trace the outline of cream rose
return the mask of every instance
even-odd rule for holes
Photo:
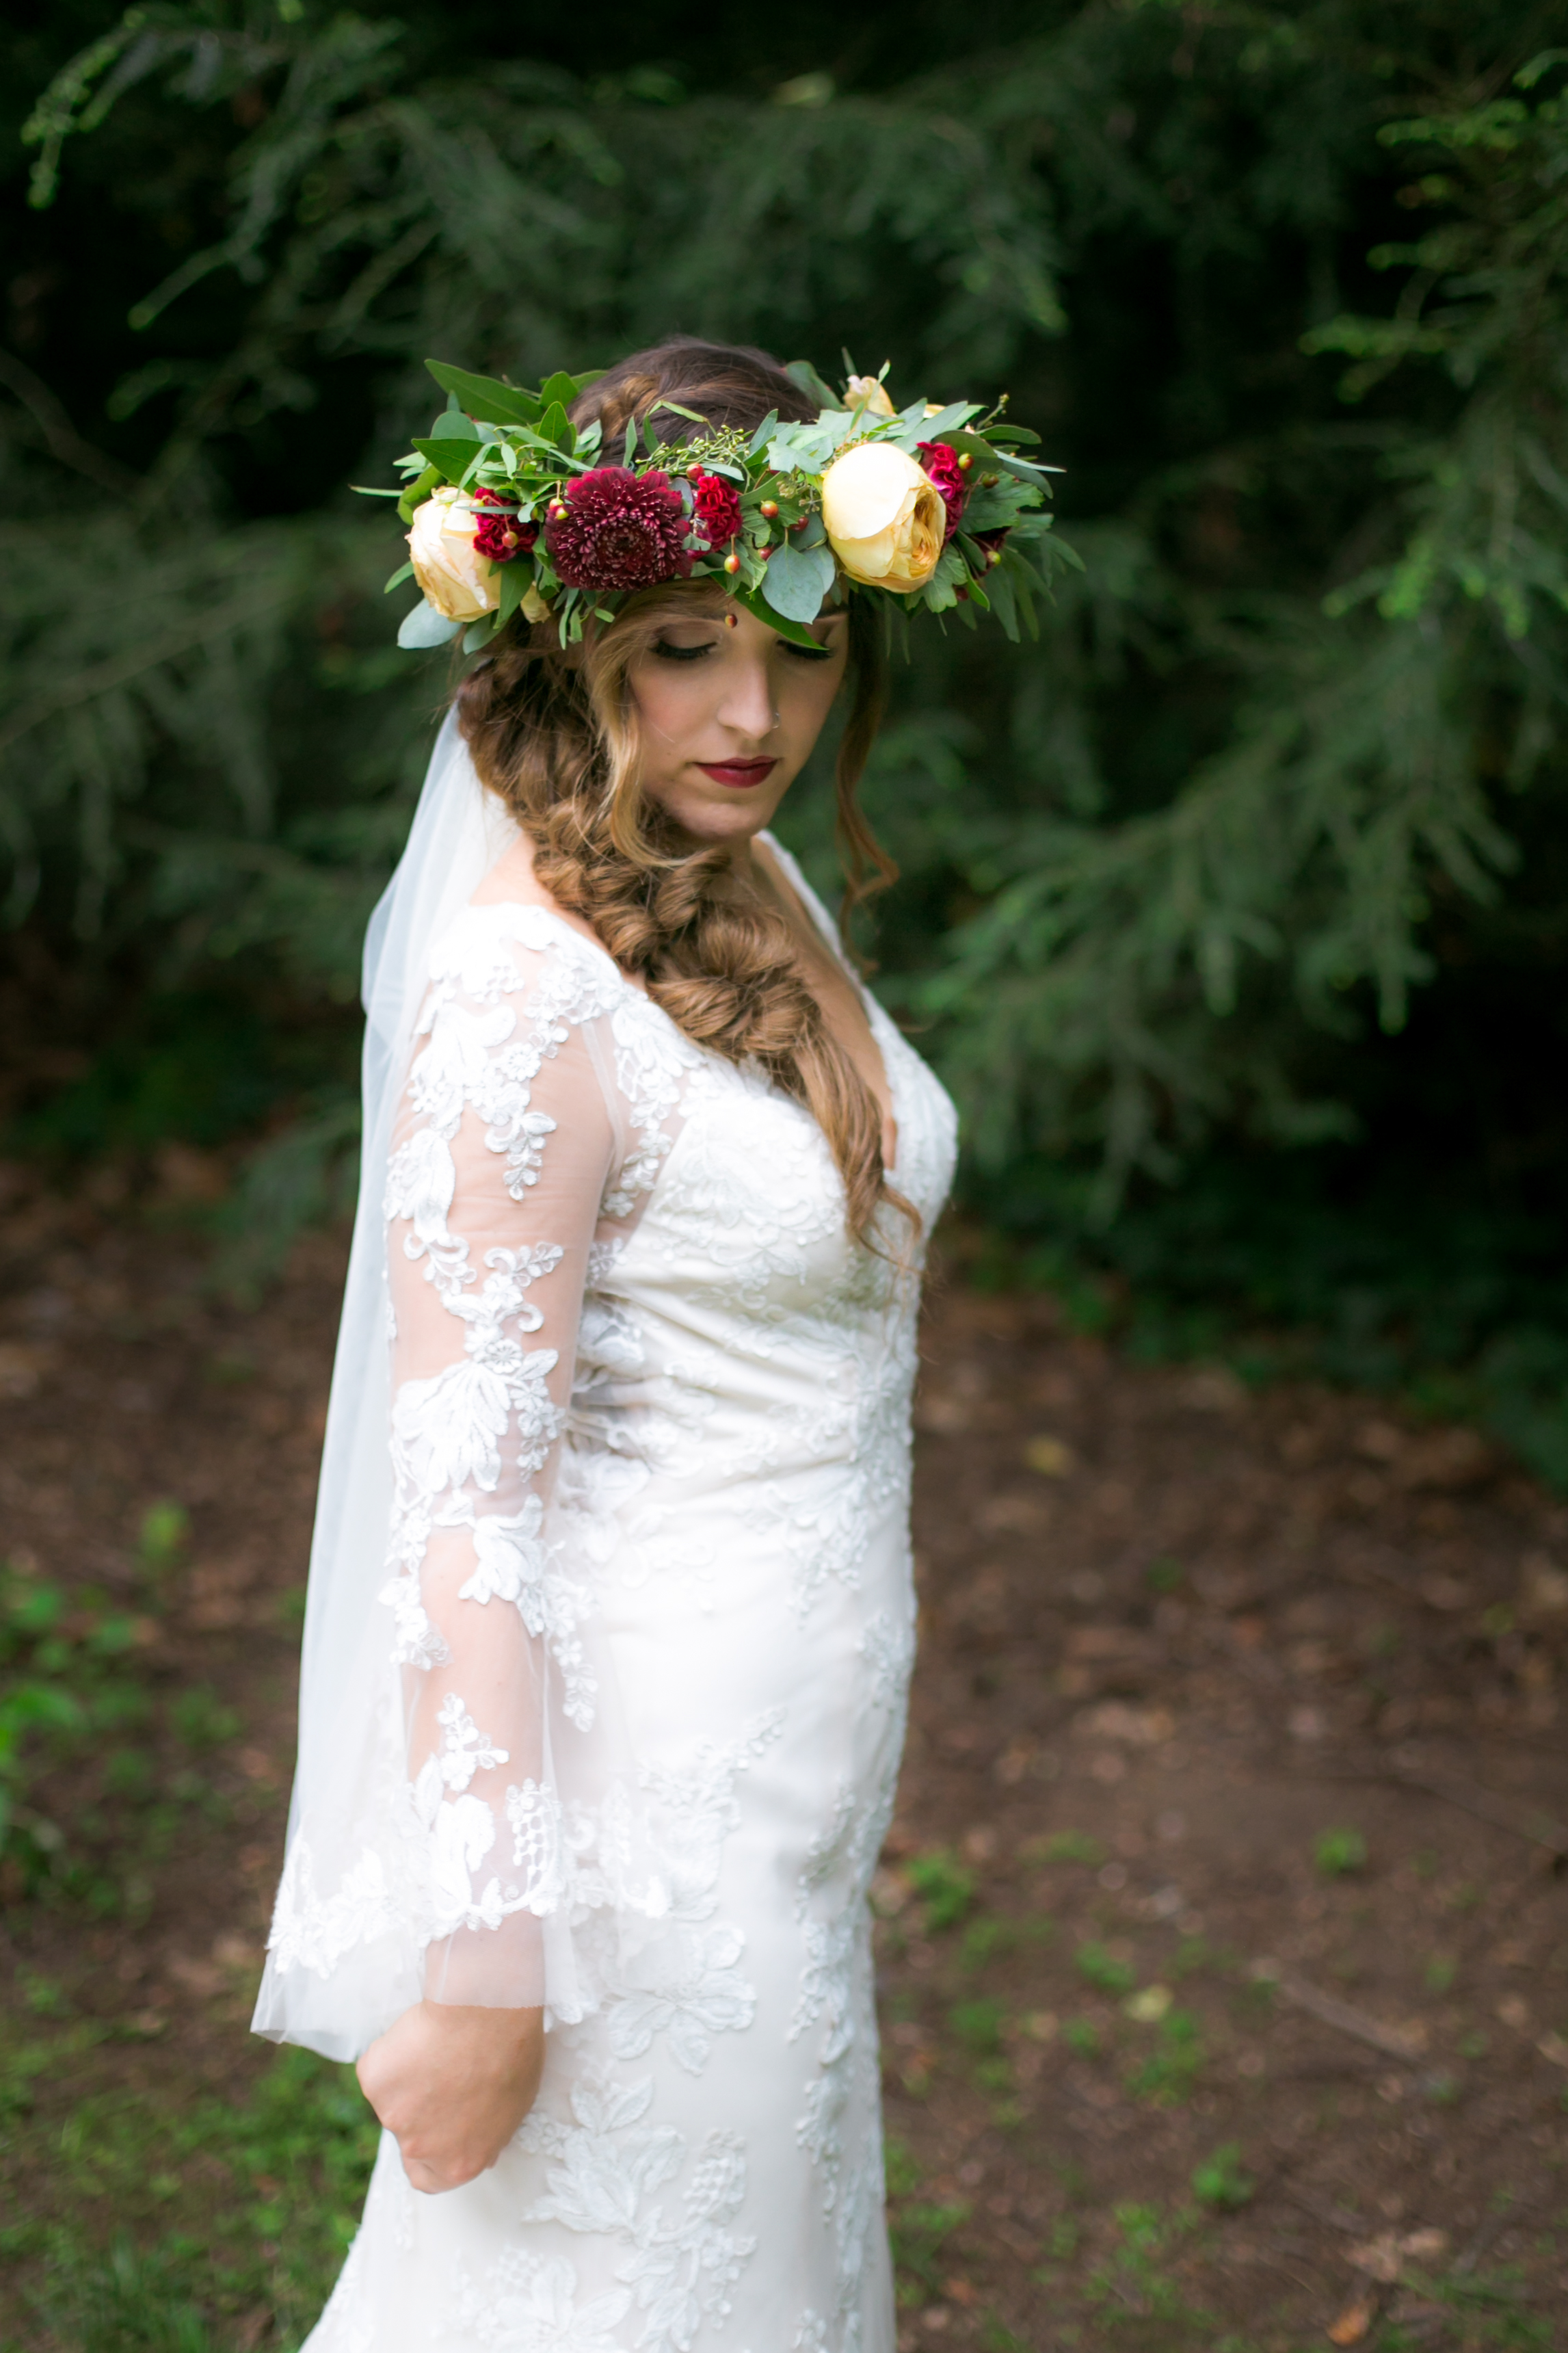
[[[868,417],[890,417],[896,414],[891,399],[880,378],[852,375],[847,379],[847,400],[851,410],[859,404]]]
[[[850,580],[909,595],[924,586],[934,572],[944,544],[947,512],[940,493],[913,458],[888,442],[865,442],[850,448],[830,464],[822,481],[822,507],[825,530],[837,561]]]
[[[437,490],[416,509],[407,538],[415,576],[429,605],[446,618],[459,622],[471,622],[500,606],[500,588],[496,567],[472,545],[477,518],[464,493],[447,485]]]

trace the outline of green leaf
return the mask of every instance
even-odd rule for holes
[[[748,456],[755,456],[767,443],[778,423],[778,413],[776,408],[770,411],[754,431],[748,444]]]
[[[397,502],[397,513],[405,523],[412,523],[414,511],[426,501],[442,480],[441,469],[434,465],[426,465],[423,472],[406,487]]]
[[[553,406],[560,406],[563,410],[575,400],[587,379],[578,379],[564,371],[556,371],[541,386],[540,402],[546,411]]]
[[[730,592],[733,598],[756,618],[783,637],[799,644],[815,647],[817,642],[807,628],[784,616],[765,603],[762,592],[735,586]],[[766,570],[773,570],[771,563]]]
[[[1026,509],[1037,503],[1039,493],[1032,487],[1009,479],[991,487],[976,486],[964,503],[963,521],[964,531],[973,533],[1013,526]]]
[[[480,454],[480,445],[475,442],[446,438],[416,438],[413,446],[452,483],[459,483]]]
[[[482,616],[468,625],[463,637],[463,649],[465,653],[472,653],[480,649],[495,633],[499,619],[499,612],[493,611]]]
[[[918,439],[933,441],[945,436],[955,436],[969,420],[980,413],[978,404],[961,402],[943,406],[935,416],[918,419]]]
[[[553,399],[546,407],[536,428],[541,438],[552,447],[563,449],[569,454],[575,448],[575,436],[569,424],[564,406],[559,399]],[[550,383],[554,384],[558,379],[552,378]]]
[[[777,548],[769,561],[762,585],[762,594],[772,610],[795,622],[805,623],[815,620],[834,581],[835,561],[827,547],[802,550],[787,543]]]
[[[405,581],[413,576],[413,565],[411,562],[405,562],[390,576],[384,586],[383,593],[389,594]]]
[[[471,416],[500,423],[531,424],[536,421],[543,405],[540,396],[523,389],[506,385],[494,379],[472,375],[433,360],[426,360],[426,366],[438,385],[456,397]]]
[[[461,625],[440,615],[426,602],[422,600],[405,616],[397,633],[397,643],[402,649],[419,650],[434,649],[448,643],[457,635]]]
[[[531,556],[519,555],[499,567],[500,599],[497,627],[504,627],[519,610],[534,576],[534,567]]]
[[[432,425],[431,433],[434,438],[448,438],[477,442],[485,438],[477,423],[461,410],[455,403],[450,402]]]
[[[796,360],[787,364],[784,372],[810,399],[815,400],[820,408],[834,408],[839,406],[837,398],[809,361]]]

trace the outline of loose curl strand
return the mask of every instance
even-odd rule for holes
[[[559,904],[585,920],[611,955],[694,1042],[736,1063],[754,1064],[817,1120],[845,1185],[848,1230],[879,1251],[878,1213],[888,1205],[918,1229],[918,1213],[889,1183],[881,1151],[881,1106],[850,1056],[832,1034],[802,970],[788,923],[752,898],[737,896],[726,850],[695,849],[641,789],[637,715],[627,674],[672,611],[723,610],[723,590],[704,583],[649,590],[628,602],[610,627],[590,628],[579,651],[560,649],[552,623],[512,623],[457,689],[458,721],[483,783],[500,798],[533,845],[535,874]],[[628,422],[650,417],[668,441],[688,440],[703,429],[661,404],[678,402],[713,426],[752,430],[773,408],[784,418],[809,420],[816,411],[773,360],[754,349],[677,337],[625,360],[584,392],[571,412],[578,427],[598,419],[606,448],[619,445]],[[837,833],[847,882],[840,931],[857,906],[894,880],[897,869],[870,832],[856,796],[883,709],[887,659],[877,616],[853,597],[848,607],[848,707],[836,760]]]

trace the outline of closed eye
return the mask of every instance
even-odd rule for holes
[[[832,648],[817,645],[809,648],[787,638],[784,642],[789,653],[806,662],[818,662],[832,659]]]
[[[714,650],[717,640],[702,641],[693,645],[679,645],[658,638],[654,641],[651,650],[656,657],[671,661],[688,663],[700,660]]]

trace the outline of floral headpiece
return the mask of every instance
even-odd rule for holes
[[[466,628],[464,649],[475,650],[515,615],[556,620],[563,645],[577,640],[590,614],[610,621],[629,593],[672,581],[709,577],[778,633],[804,642],[826,599],[855,589],[904,609],[954,610],[972,626],[976,610],[994,610],[1010,638],[1034,624],[1032,593],[1041,580],[1022,550],[1049,531],[1047,469],[1017,454],[1038,437],[1005,419],[1005,400],[986,415],[973,402],[894,407],[882,378],[850,375],[841,402],[806,362],[792,363],[786,373],[821,409],[814,422],[783,422],[773,413],[752,433],[718,427],[670,399],[628,425],[621,448],[605,451],[599,422],[575,431],[566,409],[596,376],[553,374],[537,393],[427,361],[450,405],[399,466],[406,480],[398,499],[411,554],[387,588],[413,576],[425,596],[397,632],[404,648],[435,648]],[[683,444],[662,440],[655,420],[668,415],[703,428]]]

